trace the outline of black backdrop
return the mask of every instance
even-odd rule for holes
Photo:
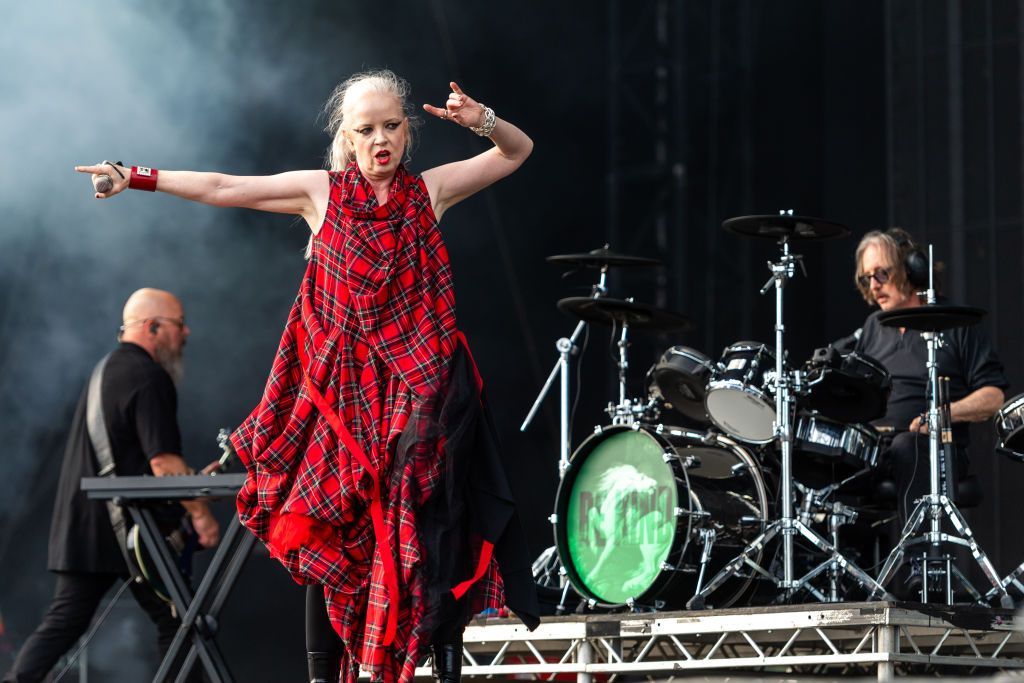
[[[639,394],[643,373],[663,347],[683,342],[716,356],[727,343],[750,338],[772,340],[773,300],[757,295],[773,250],[720,232],[724,217],[790,208],[850,225],[853,239],[801,248],[809,271],[787,289],[788,341],[795,358],[855,329],[868,311],[851,286],[852,252],[859,234],[896,223],[933,242],[949,269],[953,294],[994,311],[989,320],[1015,389],[1024,385],[1021,355],[1022,167],[1024,16],[1017,2],[839,1],[596,3],[392,3],[384,7],[333,3],[218,2],[94,7],[58,0],[8,7],[0,43],[0,123],[5,162],[0,169],[0,432],[6,476],[0,477],[0,667],[34,626],[53,584],[44,569],[46,531],[66,424],[90,365],[111,345],[123,299],[139,285],[166,287],[183,297],[192,329],[180,410],[189,460],[200,465],[213,457],[216,428],[237,424],[257,400],[303,267],[304,226],[286,217],[187,205],[166,196],[131,193],[108,203],[92,201],[87,179],[71,172],[72,164],[112,157],[159,167],[258,173],[319,166],[326,143],[317,111],[335,83],[363,67],[389,66],[411,81],[416,102],[442,102],[451,78],[535,139],[536,152],[520,172],[448,213],[443,226],[456,273],[460,323],[474,346],[504,440],[506,464],[536,551],[550,543],[549,514],[556,484],[557,416],[554,395],[528,433],[517,429],[555,358],[554,342],[574,326],[553,307],[559,297],[587,293],[586,274],[563,277],[543,256],[590,249],[612,239],[614,249],[663,257],[671,266],[663,276],[634,272],[614,276],[612,293],[660,303],[692,316],[699,328],[685,337],[636,338],[631,388]],[[224,616],[224,648],[240,680],[286,680],[302,672],[301,592],[263,552],[255,554]],[[1010,530],[1019,512],[1020,468],[990,453],[991,429],[983,424],[972,461],[988,491],[984,505],[971,513],[981,540],[1004,573],[1024,558],[1024,547]],[[154,650],[143,615],[128,601],[118,607],[91,651],[91,666],[103,680],[138,680]],[[575,442],[604,420],[601,407],[613,397],[607,331],[595,330],[583,363]],[[482,149],[473,135],[429,119],[411,166],[421,169]],[[646,90],[655,63],[670,64],[671,97],[659,100]],[[667,167],[677,180],[667,196],[658,182]],[[616,71],[630,54],[636,71]]]

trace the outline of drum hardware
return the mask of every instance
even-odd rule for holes
[[[686,605],[691,609],[704,608],[708,596],[747,566],[782,589],[779,599],[788,599],[801,589],[812,588],[808,582],[825,568],[817,568],[800,579],[794,579],[794,537],[798,533],[827,555],[840,569],[851,574],[861,586],[874,592],[889,594],[863,570],[843,556],[835,546],[794,516],[792,467],[793,437],[792,421],[796,389],[802,385],[801,371],[786,371],[785,358],[783,312],[783,290],[787,282],[794,277],[797,263],[804,269],[802,258],[790,252],[790,241],[840,237],[850,232],[842,226],[817,219],[795,216],[789,211],[776,216],[750,216],[726,220],[722,228],[739,234],[776,240],[781,252],[778,262],[767,262],[771,275],[761,290],[762,296],[774,287],[776,304],[775,375],[773,385],[775,400],[774,438],[779,441],[781,453],[781,517],[771,523],[733,559],[726,564]],[[760,555],[764,545],[782,534],[782,579],[778,578],[753,559],[755,554]],[[814,597],[825,597],[819,593]]]
[[[899,541],[889,555],[878,577],[879,588],[884,587],[894,576],[908,550],[916,545],[927,544],[920,556],[923,586],[930,574],[941,569],[945,572],[947,584],[951,585],[954,578],[980,601],[981,597],[962,573],[952,562],[948,554],[942,554],[942,544],[962,545],[970,549],[973,558],[993,587],[988,596],[999,597],[1002,608],[1013,608],[1013,601],[988,557],[976,540],[966,520],[949,496],[942,492],[945,482],[945,474],[940,467],[941,434],[943,429],[948,429],[948,400],[942,404],[938,372],[937,351],[943,345],[942,330],[977,324],[986,313],[978,308],[936,304],[932,246],[929,244],[929,283],[925,305],[883,312],[877,318],[882,325],[919,330],[927,345],[928,397],[928,424],[930,491],[917,502],[901,533]],[[942,533],[942,516],[948,517],[955,530],[954,534]],[[952,604],[953,595],[951,586],[946,593],[947,603]],[[917,533],[927,518],[930,530]],[[869,599],[877,598],[877,590],[870,595]],[[922,599],[926,601],[928,593],[923,590]]]
[[[829,499],[834,492],[853,479],[870,471],[868,467],[853,476],[819,489],[813,489],[795,481],[794,486],[802,495],[799,518],[804,524],[809,526],[813,523],[827,523],[832,546],[839,548],[839,531],[842,526],[854,523],[859,515],[858,511],[843,503]],[[844,570],[838,558],[834,555],[827,559],[805,577],[808,581],[826,570],[828,577],[828,592],[827,596],[819,591],[809,583],[806,588],[822,602],[838,602],[844,599],[846,595],[840,595],[841,581]]]

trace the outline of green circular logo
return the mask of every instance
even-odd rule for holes
[[[651,435],[631,430],[615,433],[599,442],[578,466],[568,501],[566,535],[570,557],[578,575],[589,591],[603,602],[619,604],[641,595],[651,587],[670,551],[676,527],[674,510],[679,505],[673,471],[663,460],[663,449]]]

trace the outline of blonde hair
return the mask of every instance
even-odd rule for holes
[[[397,99],[407,120],[406,142],[404,151],[405,161],[411,160],[411,155],[414,144],[414,129],[421,125],[421,120],[414,115],[412,106],[409,102],[410,87],[407,81],[388,69],[382,69],[362,72],[353,75],[336,87],[324,105],[324,110],[327,120],[326,132],[331,136],[331,143],[328,147],[326,157],[326,167],[332,171],[342,171],[354,158],[354,151],[346,143],[344,134],[345,126],[345,118],[349,94],[370,91],[393,96]]]

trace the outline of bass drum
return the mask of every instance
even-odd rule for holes
[[[713,540],[702,578],[706,582],[762,530],[768,519],[769,497],[761,467],[751,452],[725,436],[663,426],[631,426],[602,427],[575,451],[557,492],[554,526],[556,547],[569,580],[584,598],[607,607],[683,608],[696,591],[706,541]],[[750,576],[732,579],[715,593],[722,599],[715,606],[726,607],[742,599],[753,580]]]

